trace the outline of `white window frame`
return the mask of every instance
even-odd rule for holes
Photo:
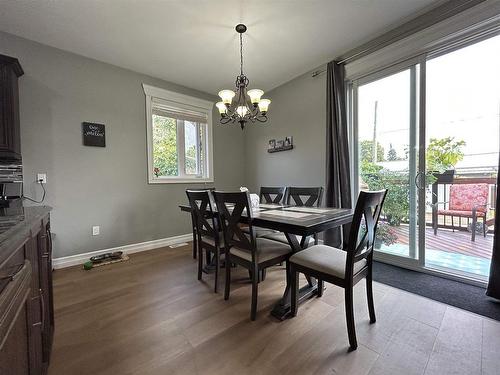
[[[178,183],[201,183],[214,182],[213,169],[213,140],[212,115],[213,103],[209,101],[170,91],[145,84],[142,84],[146,99],[147,150],[148,184]],[[205,176],[197,175],[190,175],[185,173],[185,163],[184,138],[181,146],[182,150],[178,150],[178,154],[179,176],[164,176],[156,177],[153,170],[154,166],[153,161],[153,133],[152,129],[153,103],[153,98],[157,98],[169,102],[173,107],[177,107],[181,109],[189,109],[205,115],[207,120],[206,125],[205,160],[204,168]],[[184,131],[184,127],[178,125],[177,130],[178,134]],[[198,160],[200,156],[198,151]]]

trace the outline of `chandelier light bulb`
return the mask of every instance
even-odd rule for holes
[[[261,99],[258,104],[259,109],[261,113],[266,113],[268,110],[269,106],[271,102],[271,100],[267,99]]]
[[[246,106],[238,106],[236,111],[241,118],[242,118],[247,114],[248,110]]]
[[[221,90],[218,94],[224,104],[230,105],[235,95],[235,92],[231,90]]]
[[[225,115],[227,112],[227,108],[225,104],[221,101],[216,103],[216,107],[218,108],[219,112],[221,115]]]
[[[251,103],[255,105],[258,104],[261,98],[264,93],[265,92],[259,89],[252,89],[247,92],[250,98]]]

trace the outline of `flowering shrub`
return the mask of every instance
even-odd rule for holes
[[[376,242],[379,242],[384,244],[388,246],[396,243],[398,239],[397,233],[396,233],[395,229],[385,222],[379,222],[376,233]]]
[[[397,234],[394,228],[386,222],[378,222],[375,240],[375,247],[380,248],[380,244],[384,244],[388,246],[395,244],[397,242],[398,238]],[[360,234],[362,238],[366,230],[365,222],[361,225]]]

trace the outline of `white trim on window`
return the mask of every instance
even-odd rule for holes
[[[205,183],[214,181],[213,170],[213,140],[212,115],[213,103],[209,101],[170,91],[145,84],[142,84],[145,95],[146,103],[147,152],[148,183],[152,184],[171,183]],[[205,151],[205,157],[204,176],[196,175],[186,175],[184,170],[185,166],[179,162],[179,166],[183,168],[179,176],[167,177],[156,177],[153,172],[152,127],[153,103],[153,98],[161,99],[168,102],[172,107],[176,107],[180,109],[188,109],[198,113],[203,114],[206,119],[206,134]],[[184,150],[178,154],[180,159],[184,160],[185,156]]]

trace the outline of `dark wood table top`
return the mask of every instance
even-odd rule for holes
[[[352,222],[353,209],[323,208],[284,205],[277,205],[261,204],[258,208],[253,210],[252,224],[259,227],[277,230],[283,232],[305,236],[321,232],[334,227]],[[190,212],[191,208],[187,203],[179,206],[182,211]],[[242,217],[242,223],[248,222],[247,217]]]

